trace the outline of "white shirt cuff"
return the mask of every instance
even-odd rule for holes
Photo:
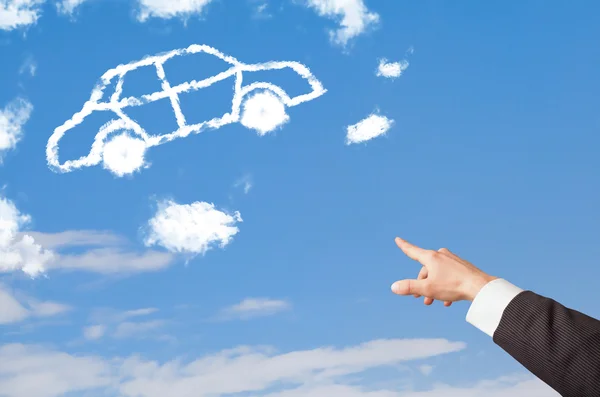
[[[504,310],[512,300],[523,290],[503,279],[494,279],[483,287],[475,297],[470,307],[466,316],[466,321],[473,325],[483,332],[492,337],[501,320]]]

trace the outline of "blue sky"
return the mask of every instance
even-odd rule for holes
[[[395,248],[395,235],[427,248],[447,247],[490,273],[598,318],[597,304],[599,199],[600,58],[597,2],[526,1],[498,4],[479,2],[333,0],[71,1],[0,0],[0,217],[0,272],[0,397],[109,396],[307,396],[381,397],[446,396],[556,396],[465,320],[468,302],[427,307],[419,300],[394,296],[388,288],[397,279],[415,277],[420,268]],[[286,111],[290,121],[263,136],[237,122],[147,149],[146,167],[122,178],[99,165],[61,173],[50,170],[44,150],[53,131],[81,109],[101,75],[115,66],[194,44],[205,44],[248,64],[270,61],[295,61],[307,66],[328,92]],[[187,118],[231,110],[231,91],[214,85],[185,108]],[[59,152],[74,158],[88,153],[100,124],[67,132]],[[372,115],[392,125],[383,135],[348,145],[348,128]],[[173,114],[140,108],[138,116],[148,131],[172,132]],[[273,71],[260,75],[295,96],[308,86],[297,74]],[[376,75],[381,59],[409,64],[396,79]],[[141,94],[154,90],[141,74],[128,87]],[[167,77],[174,81],[198,72],[190,63]],[[30,263],[43,264],[44,272],[33,279],[22,269]],[[21,260],[10,262],[8,253],[21,253]]]

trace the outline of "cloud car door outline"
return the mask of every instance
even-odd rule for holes
[[[81,110],[74,115],[62,125],[56,128],[47,143],[46,152],[47,161],[50,168],[57,172],[69,172],[78,168],[97,165],[102,161],[105,144],[115,137],[124,133],[143,142],[146,149],[192,134],[197,134],[207,129],[217,129],[228,124],[239,122],[242,104],[251,93],[257,91],[267,91],[277,97],[285,107],[292,107],[319,97],[327,91],[306,66],[294,61],[272,61],[255,64],[246,64],[209,46],[194,44],[186,48],[169,51],[126,64],[122,64],[104,73]],[[235,75],[234,92],[231,111],[220,117],[194,124],[187,124],[179,103],[179,94],[201,89],[228,78]],[[231,65],[228,69],[214,76],[198,81],[185,82],[172,87],[166,77],[163,65],[169,59],[178,56],[198,53],[204,53],[216,56]],[[112,111],[116,118],[101,126],[96,135],[89,154],[74,160],[68,160],[61,164],[59,160],[59,142],[66,132],[80,124],[92,113],[99,111]],[[135,121],[125,114],[123,109],[134,106],[140,106],[166,98],[169,99],[177,121],[178,129],[169,133],[160,135],[150,135]],[[284,69],[289,67],[307,81],[312,89],[310,93],[296,96],[292,98],[279,86],[265,82],[255,82],[243,87],[243,73],[248,72]],[[138,67],[154,65],[163,90],[138,97],[121,98],[125,75]],[[117,78],[115,91],[108,101],[102,101],[105,89],[113,82]],[[118,134],[113,133],[123,131]]]

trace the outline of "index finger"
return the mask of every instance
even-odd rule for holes
[[[410,258],[419,262],[424,265],[423,261],[429,251],[419,247],[418,247],[398,237],[396,237],[395,241],[398,247]]]

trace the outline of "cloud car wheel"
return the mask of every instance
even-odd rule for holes
[[[290,119],[286,111],[286,107],[278,95],[269,90],[262,90],[260,91],[251,93],[246,96],[242,104],[242,111],[240,123],[247,128],[256,130],[259,135],[264,135],[281,127]]]
[[[110,137],[105,143],[102,152],[102,157],[103,167],[118,176],[122,176],[136,172],[145,166],[145,155],[147,148],[146,143],[141,139],[124,130]]]

